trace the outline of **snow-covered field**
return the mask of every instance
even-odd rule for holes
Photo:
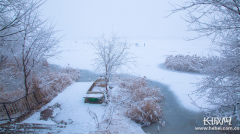
[[[123,70],[120,72],[128,73],[136,75],[145,76],[149,79],[154,80],[167,85],[170,86],[170,90],[172,90],[180,104],[186,108],[195,111],[199,111],[198,108],[191,104],[191,101],[187,94],[189,94],[196,89],[195,83],[201,80],[202,76],[197,74],[186,73],[174,71],[169,70],[164,68],[165,58],[169,55],[174,55],[181,54],[188,55],[186,54],[192,55],[194,54],[206,56],[211,53],[210,48],[210,40],[196,40],[192,41],[178,40],[129,40],[133,45],[131,51],[137,58],[138,66],[131,69],[133,70]],[[93,49],[91,45],[86,44],[87,40],[66,40],[60,43],[62,52],[59,56],[60,59],[53,59],[49,62],[62,66],[70,66],[76,68],[89,70],[94,71],[92,64],[92,60],[96,56]],[[198,100],[197,103],[200,106],[205,106],[203,100]],[[190,96],[195,100],[197,98],[193,95]],[[138,46],[134,45],[138,42]]]

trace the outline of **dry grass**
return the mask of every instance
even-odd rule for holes
[[[165,65],[167,69],[168,68],[174,70],[188,72],[199,72],[197,73],[201,72],[201,70],[204,66],[206,62],[207,57],[202,57],[195,55],[189,56],[191,55],[185,55],[185,56],[180,54],[175,56],[172,55],[167,57],[165,61]]]
[[[79,72],[77,70],[67,67],[69,68],[63,68],[58,71],[45,70],[45,71],[40,74],[36,75],[33,82],[33,87],[31,88],[38,88],[46,90],[50,90],[49,89],[53,90],[57,92],[62,92],[63,88],[64,89],[74,81],[76,81],[79,77]]]
[[[157,122],[161,119],[163,115],[162,108],[156,100],[152,98],[146,98],[142,101],[141,101],[137,104],[133,104],[129,109],[126,114],[127,116],[128,117],[137,122],[142,124],[143,125],[149,125],[151,123]]]
[[[35,73],[30,82],[31,86],[29,90],[29,94],[37,89],[40,89],[41,92],[43,92],[43,94],[47,94],[49,95],[56,96],[58,92],[61,92],[74,81],[76,81],[79,77],[79,73],[77,70],[67,67],[69,68],[63,68],[59,70],[61,71],[54,71],[49,69],[41,71],[43,72],[36,74]],[[2,87],[0,87],[0,91],[1,93],[0,98],[0,102],[4,102],[13,101],[24,96],[25,94],[25,90],[21,89],[21,87],[16,88],[18,89],[12,90],[7,90]]]
[[[142,87],[146,87],[147,83],[146,79],[145,78],[147,77],[142,78],[138,77],[128,77],[130,78],[125,78],[118,81],[120,87],[130,89],[128,90],[133,90],[138,89]]]
[[[1,93],[0,98],[0,102],[7,102],[17,100],[19,98],[23,97],[25,93],[25,91],[20,89],[13,91],[6,91],[2,90],[0,91]]]
[[[145,77],[144,78],[136,77],[127,77],[129,78],[118,79],[117,82],[119,87],[118,90],[111,94],[111,102],[117,103],[122,105],[123,109],[126,109],[125,114],[126,116],[130,118],[136,122],[141,124],[144,125],[149,125],[150,123],[154,123],[159,121],[162,117],[163,116],[162,107],[160,103],[164,98],[161,94],[160,92],[160,88],[156,87],[150,87],[147,85],[147,81]]]
[[[165,66],[170,69],[180,71],[189,72],[206,73],[207,70],[213,66],[215,66],[216,62],[218,62],[220,59],[220,57],[216,56],[212,56],[206,57],[202,56],[202,57],[195,55],[189,56],[191,55],[182,55],[181,54],[174,56],[172,55],[167,57],[165,61]]]
[[[142,88],[138,88],[134,90],[133,89],[132,96],[135,101],[142,101],[146,98],[150,97],[154,99],[158,102],[160,101],[159,92],[160,89],[156,87],[152,88],[148,87],[140,87]]]
[[[106,87],[106,83],[103,81],[101,81],[97,83],[96,86],[101,87]]]
[[[58,93],[63,91],[67,86],[71,85],[73,81],[76,81],[79,77],[79,72],[76,70],[69,67],[65,68],[61,68],[60,70],[56,71],[48,70],[44,70],[41,74],[35,75],[31,89],[33,91],[37,89],[41,89],[39,91],[45,96],[43,99],[43,103],[45,104],[47,103],[55,97]]]

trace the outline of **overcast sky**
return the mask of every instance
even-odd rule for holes
[[[54,24],[56,24],[56,30],[61,30],[60,34],[65,35],[64,39],[77,40],[79,39],[92,38],[96,37],[102,33],[106,33],[117,32],[120,36],[124,36],[130,39],[181,39],[192,36],[192,33],[186,32],[187,28],[187,24],[180,16],[184,17],[184,12],[175,14],[167,18],[164,18],[170,13],[169,11],[174,8],[167,2],[174,3],[180,3],[186,0],[121,0],[48,0],[43,6],[42,13],[45,19],[50,17]]]

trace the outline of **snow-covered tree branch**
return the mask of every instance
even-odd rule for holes
[[[1,81],[0,86],[3,88],[9,88],[10,86],[6,86],[6,83],[11,83],[11,87],[18,89],[17,87],[20,86],[22,90],[25,90],[25,95],[28,95],[30,89],[33,83],[33,75],[38,73],[43,64],[47,63],[47,58],[54,56],[58,52],[56,51],[59,40],[53,35],[55,34],[54,27],[48,24],[46,20],[42,21],[40,18],[40,13],[39,8],[44,2],[44,0],[24,0],[20,1],[16,0],[5,0],[0,2],[0,53],[0,69]]]
[[[198,89],[194,93],[201,98],[205,98],[207,102],[212,105],[211,110],[215,111],[215,115],[223,117],[224,116],[232,116],[239,117],[240,113],[239,111],[240,95],[240,35],[240,1],[238,0],[189,0],[182,5],[176,5],[174,10],[172,10],[172,14],[183,10],[188,12],[185,19],[189,24],[188,29],[199,33],[198,37],[207,36],[211,37],[216,50],[221,54],[218,60],[213,60],[212,63],[203,69],[204,73],[208,74],[198,85]]]
[[[100,38],[97,39],[93,42],[88,43],[91,44],[94,48],[97,56],[94,60],[94,62],[93,64],[97,70],[104,74],[106,86],[106,91],[108,91],[108,89],[107,87],[109,79],[113,73],[115,73],[120,70],[124,67],[130,67],[130,64],[135,65],[136,62],[135,59],[129,51],[131,44],[129,44],[126,40],[121,38],[114,34],[112,34],[111,37],[107,38],[106,39],[105,35],[101,35]]]

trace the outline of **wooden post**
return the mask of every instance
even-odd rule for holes
[[[5,109],[9,119],[11,122],[11,119],[7,109],[5,103],[3,103]]]

